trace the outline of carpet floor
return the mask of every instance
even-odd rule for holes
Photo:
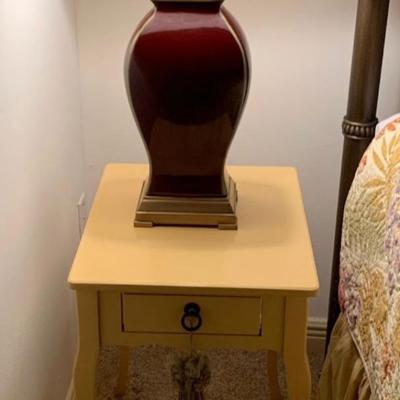
[[[235,350],[216,349],[205,352],[209,358],[212,376],[210,384],[207,388],[205,394],[206,400],[269,400],[268,380],[266,372],[266,353]],[[159,346],[144,346],[130,350],[129,380],[127,392],[122,400],[178,400],[178,395],[177,389],[172,382],[170,372],[171,363],[176,350]],[[117,399],[113,394],[113,389],[116,381],[118,366],[118,350],[114,347],[105,347],[101,352],[97,375],[97,400],[113,400]],[[316,388],[323,360],[322,355],[309,353],[312,376],[313,392],[312,400],[315,398]],[[280,384],[283,394],[285,394],[285,382],[282,362],[280,361],[279,370]]]

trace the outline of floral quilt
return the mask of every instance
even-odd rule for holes
[[[348,196],[345,210],[341,254],[341,277],[339,291],[342,310],[346,316],[350,331],[364,364],[374,398],[378,400],[391,400],[400,399],[400,113],[378,125],[376,135],[363,157]]]

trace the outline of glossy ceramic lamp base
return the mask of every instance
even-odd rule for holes
[[[158,225],[169,225],[216,227],[222,230],[236,230],[238,226],[236,212],[236,207],[238,199],[236,185],[232,178],[227,175],[226,180],[227,196],[223,197],[178,197],[156,196],[147,195],[147,182],[144,182],[139,200],[134,223],[135,227],[152,227]]]
[[[149,158],[149,177],[143,185],[136,213],[135,226],[146,227],[157,225],[209,226],[224,229],[237,229],[236,205],[237,201],[236,185],[225,173],[225,161],[245,105],[249,86],[250,70],[248,49],[242,30],[232,15],[222,6],[223,0],[152,0],[154,8],[141,22],[133,35],[128,47],[125,65],[125,76],[128,95],[135,118]]]

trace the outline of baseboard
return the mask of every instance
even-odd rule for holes
[[[323,318],[316,318],[310,317],[308,323],[308,348],[310,352],[323,354],[325,350],[325,345],[327,329],[327,320]]]
[[[73,400],[75,399],[74,395],[74,391],[73,386],[74,388],[73,381],[72,379],[69,387],[65,400]]]

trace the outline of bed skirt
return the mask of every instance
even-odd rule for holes
[[[333,330],[327,356],[323,368],[319,384],[317,399],[322,400],[372,400],[372,398],[369,384],[362,361],[355,346],[347,325],[344,315],[341,314]]]

